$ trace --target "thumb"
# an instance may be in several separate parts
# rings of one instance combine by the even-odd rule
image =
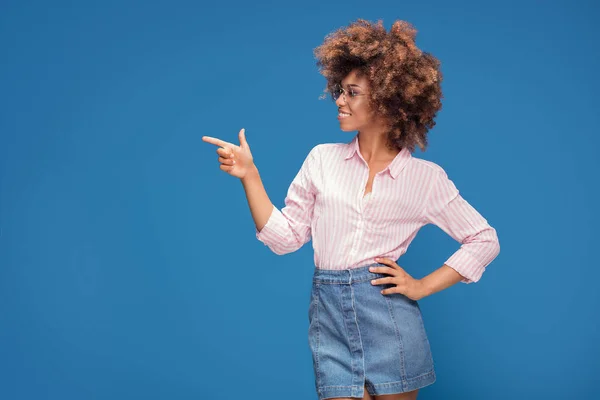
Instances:
[[[239,139],[241,148],[242,147],[249,147],[245,137],[245,130],[246,129],[242,128],[239,133]]]

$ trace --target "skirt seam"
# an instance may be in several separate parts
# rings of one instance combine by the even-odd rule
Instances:
[[[348,344],[348,350],[350,357],[350,361],[352,372],[352,377],[356,376],[355,375],[355,366],[354,359],[352,353],[352,346],[350,342],[350,335],[347,324],[346,318],[342,317],[342,318],[344,325],[345,333],[346,333],[345,337],[348,341],[347,346]],[[339,298],[341,314],[343,315],[344,311],[343,296],[343,291],[342,291]]]
[[[361,356],[363,364],[363,379],[361,385],[364,386],[365,384],[365,377],[366,373],[365,364],[365,355],[360,330],[357,318],[356,310],[354,304],[354,291],[352,283],[350,286],[353,312],[355,322],[359,338],[360,345],[361,349]]]
[[[406,372],[404,356],[404,350],[403,346],[404,344],[401,336],[399,330],[392,308],[391,299],[387,296],[385,297],[390,317],[393,322],[394,326],[395,333],[399,349],[400,361],[400,366],[401,372],[402,382],[406,382]]]
[[[320,327],[319,312],[320,294],[319,292],[320,288],[320,284],[316,283],[315,297],[316,305],[316,358],[317,380],[317,386],[319,386],[321,382],[321,377],[319,361],[320,339]]]

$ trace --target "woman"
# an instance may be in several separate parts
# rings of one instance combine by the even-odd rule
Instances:
[[[309,343],[312,353],[318,399],[416,399],[419,389],[433,383],[436,378],[430,347],[417,301],[461,281],[467,283],[478,282],[487,265],[500,253],[496,230],[465,200],[440,165],[411,156],[417,144],[423,151],[427,146],[427,131],[435,125],[434,118],[441,105],[439,60],[415,47],[415,29],[406,22],[396,21],[388,34],[382,24],[359,20],[325,37],[324,43],[315,50],[320,72],[327,78],[327,88],[338,108],[338,117],[341,130],[359,132],[349,143],[324,143],[313,147],[288,190],[284,208],[278,210],[271,202],[263,186],[242,129],[239,134],[240,146],[209,137],[203,137],[204,141],[220,146],[217,150],[221,170],[241,179],[256,226],[256,237],[278,255],[295,251],[312,238],[315,257],[315,266],[309,310]],[[435,224],[463,245],[442,266],[423,279],[415,279],[394,261],[403,255],[420,228],[429,223]]]

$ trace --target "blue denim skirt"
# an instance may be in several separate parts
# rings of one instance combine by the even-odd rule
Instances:
[[[418,302],[398,293],[383,295],[380,290],[395,286],[391,284],[373,285],[370,280],[390,276],[382,273],[373,273],[368,270],[370,266],[386,266],[376,262],[362,267],[342,270],[314,270],[309,309],[309,344],[312,355],[316,387],[319,400],[337,397],[363,397],[365,387],[370,395],[381,395],[408,392],[434,383],[436,379],[431,351]]]

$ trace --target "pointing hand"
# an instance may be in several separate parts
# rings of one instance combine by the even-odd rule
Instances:
[[[240,146],[213,137],[203,136],[201,140],[221,147],[216,151],[219,156],[218,161],[221,163],[220,168],[224,171],[235,177],[242,179],[254,167],[253,158],[248,144],[245,137],[245,129],[241,129],[239,133]]]

